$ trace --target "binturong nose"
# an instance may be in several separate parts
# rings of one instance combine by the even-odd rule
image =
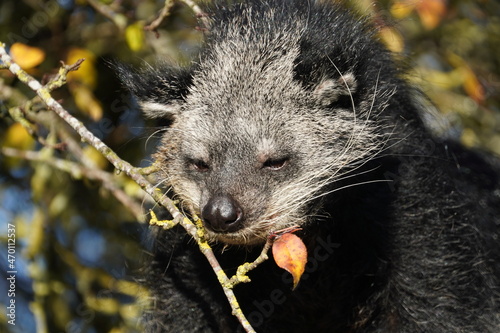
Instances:
[[[201,214],[206,227],[214,231],[214,232],[223,233],[234,232],[240,230],[243,226],[243,211],[238,202],[231,196],[227,194],[221,194],[212,197],[203,208]]]

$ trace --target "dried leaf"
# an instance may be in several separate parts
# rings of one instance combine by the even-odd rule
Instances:
[[[21,43],[14,43],[10,49],[10,53],[15,62],[21,67],[26,70],[33,68],[37,66],[43,62],[45,58],[45,53],[42,49],[35,47],[31,47],[25,44]]]
[[[302,240],[294,234],[290,233],[285,233],[274,241],[272,248],[273,257],[277,265],[290,273],[293,278],[293,288],[296,287],[305,269],[305,266],[307,262],[307,250]]]

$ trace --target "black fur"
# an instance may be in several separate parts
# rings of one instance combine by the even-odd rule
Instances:
[[[499,316],[499,253],[498,226],[500,222],[500,195],[498,161],[490,162],[478,153],[470,152],[455,144],[434,138],[419,118],[419,109],[413,99],[414,91],[400,78],[401,71],[388,53],[375,38],[372,28],[340,6],[333,4],[316,4],[311,1],[265,1],[254,0],[230,6],[221,2],[208,11],[214,23],[209,32],[204,50],[191,68],[171,70],[165,67],[139,74],[122,72],[123,79],[139,99],[165,103],[185,100],[204,65],[213,57],[213,45],[227,39],[227,23],[251,6],[251,17],[256,37],[285,30],[297,20],[307,20],[307,26],[300,39],[300,53],[295,62],[294,78],[308,91],[314,91],[316,84],[325,78],[338,78],[340,73],[353,73],[358,85],[352,94],[334,100],[325,108],[331,110],[373,103],[371,116],[377,127],[375,140],[383,141],[371,159],[364,158],[341,179],[325,187],[322,191],[338,189],[322,199],[311,202],[310,213],[317,217],[307,221],[299,234],[309,249],[309,262],[299,286],[291,291],[291,278],[270,259],[250,273],[251,283],[239,285],[234,289],[243,311],[258,332],[381,332],[479,333],[500,331]],[[150,332],[236,332],[242,330],[233,316],[215,275],[193,241],[179,227],[169,231],[155,230],[153,250],[154,258],[147,280],[157,300],[145,323]],[[214,246],[222,267],[232,274],[239,264],[252,260],[259,254],[261,246],[247,247],[234,246],[222,251],[223,243]],[[274,20],[267,22],[264,13],[275,7]],[[376,99],[371,97],[376,86]]]

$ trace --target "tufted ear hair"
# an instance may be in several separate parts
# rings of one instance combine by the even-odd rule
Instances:
[[[174,67],[166,65],[161,65],[157,68],[149,67],[139,70],[134,69],[127,65],[117,63],[113,63],[112,66],[115,70],[124,87],[136,98],[137,102],[147,117],[156,119],[160,118],[172,121],[180,111],[187,95],[192,81],[192,76],[190,70],[178,67]]]
[[[354,94],[357,88],[357,81],[353,73],[347,73],[336,79],[324,79],[314,88],[313,93],[318,102],[322,106],[328,106],[337,101],[340,97],[344,96],[348,96]]]

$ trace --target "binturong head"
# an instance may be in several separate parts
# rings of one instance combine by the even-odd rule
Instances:
[[[238,7],[238,13],[226,12],[212,27],[201,55],[191,67],[184,68],[161,65],[140,71],[118,68],[122,80],[135,96],[147,116],[169,121],[155,157],[161,168],[159,182],[168,186],[184,207],[201,216],[211,240],[231,244],[245,245],[263,243],[270,234],[287,227],[304,224],[316,213],[323,196],[335,186],[335,181],[361,165],[379,150],[383,141],[374,117],[382,112],[391,93],[378,90],[380,68],[370,68],[373,77],[360,79],[359,70],[368,70],[352,62],[361,59],[347,53],[350,49],[347,44],[345,59],[340,61],[341,50],[324,50],[319,63],[307,44],[313,22],[308,22],[304,14],[299,13],[291,20],[285,21],[273,10],[249,11]]]

